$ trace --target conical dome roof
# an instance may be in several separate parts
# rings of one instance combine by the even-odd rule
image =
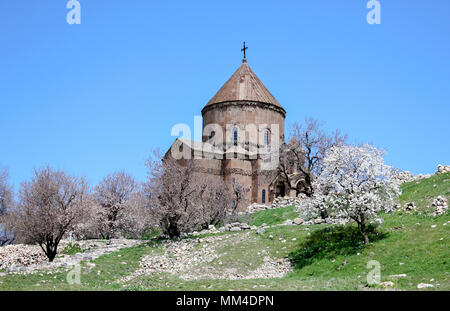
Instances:
[[[204,109],[210,106],[218,103],[229,102],[244,101],[259,102],[273,105],[284,110],[282,107],[274,97],[263,84],[252,70],[245,59],[244,59],[242,64],[225,84],[220,89],[204,108]]]

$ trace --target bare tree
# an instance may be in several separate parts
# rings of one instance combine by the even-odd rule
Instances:
[[[116,172],[106,176],[95,188],[94,197],[100,209],[98,209],[99,215],[99,230],[102,237],[108,239],[114,237],[116,237],[120,230],[126,226],[125,221],[134,208],[134,204],[137,203],[136,197],[139,191],[139,186],[132,176],[124,172]]]
[[[192,182],[194,173],[195,165],[194,161],[188,161],[186,166],[179,165],[173,158],[166,158],[163,163],[156,159],[147,161],[147,166],[149,169],[149,180],[146,184],[146,192],[152,210],[156,219],[158,219],[160,229],[171,238],[180,236],[181,232],[186,232],[195,225],[197,213],[194,196],[197,190],[196,185]]]
[[[233,178],[231,184],[232,209],[233,211],[237,209],[240,205],[244,204],[248,205],[247,194],[250,190],[248,187],[246,187],[238,182]]]
[[[25,243],[38,243],[48,258],[50,262],[56,257],[58,245],[65,233],[73,228],[82,218],[86,203],[85,200],[88,194],[88,186],[84,179],[70,176],[61,171],[56,171],[46,166],[46,168],[35,170],[35,174],[31,181],[23,183],[19,191],[17,208],[13,213],[14,218],[13,227],[18,241]]]
[[[0,246],[11,243],[14,239],[13,233],[8,229],[9,225],[9,217],[8,213],[11,209],[13,205],[13,192],[12,188],[9,183],[9,172],[5,169],[0,169]]]
[[[302,192],[309,197],[314,193],[313,184],[314,177],[318,175],[322,168],[322,161],[327,152],[334,146],[343,144],[347,139],[346,135],[341,135],[338,129],[330,135],[322,129],[322,124],[315,120],[307,118],[304,125],[294,123],[292,127],[291,138],[288,144],[284,143],[280,148],[280,159],[277,174],[281,175],[287,187],[291,190],[295,190],[297,195]]]
[[[198,191],[196,194],[196,199],[199,210],[199,221],[202,228],[207,229],[211,225],[217,225],[224,221],[228,210],[230,210],[232,199],[232,193],[226,185],[221,176],[202,176],[203,178],[198,180]]]
[[[196,162],[191,160],[181,163],[169,157],[162,160],[157,151],[146,163],[148,170],[148,180],[144,187],[150,209],[157,220],[160,228],[164,233],[170,237],[178,237],[183,232],[188,232],[193,230],[197,227],[205,227],[211,224],[215,224],[224,218],[227,209],[231,207],[231,195],[220,176],[209,176],[202,174]]]

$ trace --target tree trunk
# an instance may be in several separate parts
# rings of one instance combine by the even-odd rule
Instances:
[[[180,231],[179,227],[176,222],[176,220],[169,220],[169,223],[167,227],[167,234],[168,234],[170,238],[179,237],[180,235]]]
[[[368,235],[366,230],[365,219],[364,215],[361,215],[360,218],[360,222],[358,222],[358,224],[359,230],[362,235],[364,239],[364,244],[369,244],[370,241],[369,240]]]
[[[305,174],[305,194],[309,197],[311,197],[313,194],[312,180],[310,175],[309,174]]]
[[[49,260],[49,262],[53,262],[54,258],[56,257],[57,251],[57,245],[56,243],[52,243],[47,245],[46,246],[46,250],[47,248],[46,254]]]

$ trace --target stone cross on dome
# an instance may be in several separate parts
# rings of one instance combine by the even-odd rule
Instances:
[[[246,51],[248,48],[245,43],[245,40],[243,43],[243,48],[240,50],[242,51],[244,56],[244,61],[246,58]]]

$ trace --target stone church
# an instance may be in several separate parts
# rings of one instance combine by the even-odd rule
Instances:
[[[241,65],[212,98],[202,109],[203,125],[203,141],[188,140],[180,138],[176,139],[165,156],[173,156],[174,152],[183,153],[182,159],[178,158],[182,163],[184,158],[193,158],[201,168],[202,173],[214,175],[225,180],[226,184],[238,183],[247,189],[245,201],[236,208],[241,209],[252,203],[270,204],[276,196],[285,196],[283,182],[274,174],[278,162],[277,158],[275,165],[265,165],[272,153],[278,158],[279,144],[284,143],[284,124],[286,112],[280,104],[259,79],[249,66],[245,54]]]

